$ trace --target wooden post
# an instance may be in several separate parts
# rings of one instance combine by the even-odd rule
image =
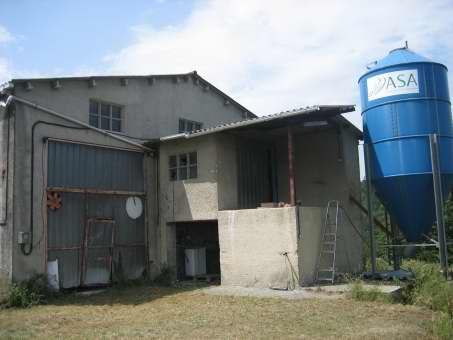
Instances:
[[[288,164],[289,186],[289,195],[291,207],[296,205],[295,190],[295,185],[294,164],[294,152],[293,137],[293,133],[292,129],[289,125],[287,129],[288,149]]]

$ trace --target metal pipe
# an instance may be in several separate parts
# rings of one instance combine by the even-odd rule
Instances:
[[[288,164],[289,186],[289,194],[290,204],[291,206],[295,206],[296,202],[295,193],[295,188],[294,167],[294,154],[293,147],[294,149],[293,140],[293,132],[291,126],[288,126],[287,129],[288,152]]]
[[[439,148],[438,138],[437,134],[429,134],[430,151],[432,170],[433,184],[435,203],[436,212],[437,228],[439,247],[440,264],[445,278],[448,278],[448,253],[446,241],[446,237],[444,220],[443,211],[443,206],[442,187],[440,171]]]
[[[4,196],[4,216],[2,216],[2,220],[0,222],[0,226],[6,225],[7,223],[8,209],[8,204],[9,196],[8,198],[9,190],[9,162],[10,152],[9,148],[10,144],[10,128],[11,114],[7,109],[6,112],[7,116],[8,114],[7,123],[7,128],[6,145],[5,150],[6,148],[6,172]]]
[[[367,190],[368,219],[370,236],[370,248],[371,264],[371,268],[372,276],[376,275],[376,254],[375,241],[373,217],[372,204],[372,194],[371,196],[372,188],[371,180],[370,149],[369,144],[364,144],[365,168],[366,172]]]
[[[399,241],[397,237],[397,227],[392,218],[390,220],[390,224],[392,236],[392,242],[393,244],[398,246],[398,243]],[[392,252],[393,256],[394,271],[395,270],[396,271],[400,269],[400,259],[399,254],[396,248],[394,248]]]

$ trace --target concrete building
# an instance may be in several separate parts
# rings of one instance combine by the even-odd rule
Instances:
[[[187,277],[185,248],[205,248],[207,273],[221,275],[222,283],[250,286],[286,286],[291,273],[295,273],[299,284],[313,283],[318,260],[326,203],[331,200],[339,200],[348,219],[342,217],[339,224],[336,268],[340,273],[361,271],[362,242],[349,221],[360,227],[360,211],[350,202],[350,197],[360,198],[357,144],[362,133],[340,115],[355,109],[351,106],[318,106],[259,118],[194,72],[175,75],[41,79],[15,79],[0,91],[4,105],[0,107],[0,166],[2,173],[0,192],[0,273],[12,280],[22,280],[47,271],[49,263],[57,263],[60,286],[64,288],[108,284],[112,281],[157,275],[165,265],[175,268],[180,279]],[[274,207],[279,202],[286,202],[285,207]]]

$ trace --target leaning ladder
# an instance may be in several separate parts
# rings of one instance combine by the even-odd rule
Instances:
[[[338,227],[339,205],[339,201],[333,200],[328,202],[325,215],[325,219],[320,246],[320,250],[316,274],[316,282],[327,282],[334,283],[335,275],[335,262],[336,256],[337,234]]]

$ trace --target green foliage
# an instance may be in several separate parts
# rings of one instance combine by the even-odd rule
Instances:
[[[448,340],[453,339],[453,318],[451,318],[448,314],[442,313],[441,314],[441,315],[433,320],[432,325],[432,331],[434,336],[439,339],[443,339]]]
[[[392,298],[388,295],[383,293],[376,287],[365,287],[361,280],[354,280],[350,285],[349,295],[352,299],[360,301],[371,301],[388,302],[392,302]]]
[[[15,283],[11,285],[8,293],[7,302],[7,306],[12,307],[27,308],[36,305],[45,303],[47,298],[51,295],[48,286],[47,275],[39,274],[32,277],[31,279],[23,281],[19,283]]]
[[[406,293],[406,302],[425,306],[435,311],[439,311],[445,313],[453,319],[453,285],[443,277],[440,271],[439,265],[435,264],[412,260],[404,263],[404,266],[413,272],[415,277],[414,281],[405,287]]]
[[[163,265],[160,273],[153,281],[154,284],[161,286],[172,286],[174,285],[175,277],[175,270],[171,267],[167,265]]]

